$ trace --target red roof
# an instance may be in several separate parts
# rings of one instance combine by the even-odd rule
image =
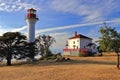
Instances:
[[[27,12],[31,11],[35,11],[36,13],[36,10],[32,8],[27,10],[29,11]]]
[[[70,39],[80,38],[91,39],[91,40],[93,39],[86,36],[79,34],[78,36],[76,31],[74,36],[69,38]]]

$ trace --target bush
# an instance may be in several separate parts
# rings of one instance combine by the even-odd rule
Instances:
[[[78,56],[86,57],[87,56],[93,56],[97,53],[93,52],[95,53],[88,51],[80,51],[78,54]]]
[[[44,57],[41,57],[40,60],[44,60]]]
[[[48,60],[52,59],[52,60],[56,59],[55,55],[54,55],[47,57]]]
[[[40,60],[49,60],[52,59],[50,60],[56,59],[56,57],[53,53],[52,55],[46,56],[41,57]]]
[[[53,56],[52,52],[48,49],[46,49],[46,55],[44,56],[49,57]]]
[[[97,53],[90,52],[89,51],[87,56],[95,56],[93,55]]]
[[[84,57],[88,56],[88,53],[79,52],[78,55],[80,57]]]
[[[62,56],[61,53],[57,53],[55,56],[57,61],[61,61],[62,60]]]

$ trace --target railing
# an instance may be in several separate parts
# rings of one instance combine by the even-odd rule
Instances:
[[[85,48],[73,49],[64,48],[63,51],[75,51],[84,52],[89,51],[89,50]]]
[[[38,15],[37,14],[33,14],[27,13],[29,14],[25,15],[25,18],[34,18],[39,20],[38,17]]]

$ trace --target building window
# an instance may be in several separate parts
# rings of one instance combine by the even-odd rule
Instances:
[[[76,46],[74,44],[73,46],[74,50]]]
[[[73,41],[73,44],[75,44],[75,41]]]
[[[77,48],[78,50],[78,45]]]

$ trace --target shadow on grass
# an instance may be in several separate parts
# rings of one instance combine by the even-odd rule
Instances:
[[[50,60],[41,60],[43,61],[31,62],[24,62],[12,63],[11,67],[12,66],[46,66],[59,65],[79,65],[92,64],[106,65],[116,65],[116,62],[114,62],[110,61],[112,62],[107,61],[109,62],[105,61],[100,61],[86,60],[76,60],[64,61],[58,62],[60,61]],[[2,67],[6,66],[5,62],[4,64],[0,64],[0,67]]]
[[[97,64],[110,65],[116,65],[116,62],[111,62],[107,61],[109,62],[105,61],[99,61],[87,60],[77,60],[73,61],[75,63],[80,64],[78,63],[83,64]]]
[[[79,65],[92,64],[106,65],[116,65],[116,62],[110,62],[100,61],[86,60],[71,60],[69,61],[60,62],[52,61],[45,61],[31,62],[25,62],[13,64],[13,66],[18,66],[23,65],[26,66],[24,65],[29,66],[45,66],[58,65]]]

